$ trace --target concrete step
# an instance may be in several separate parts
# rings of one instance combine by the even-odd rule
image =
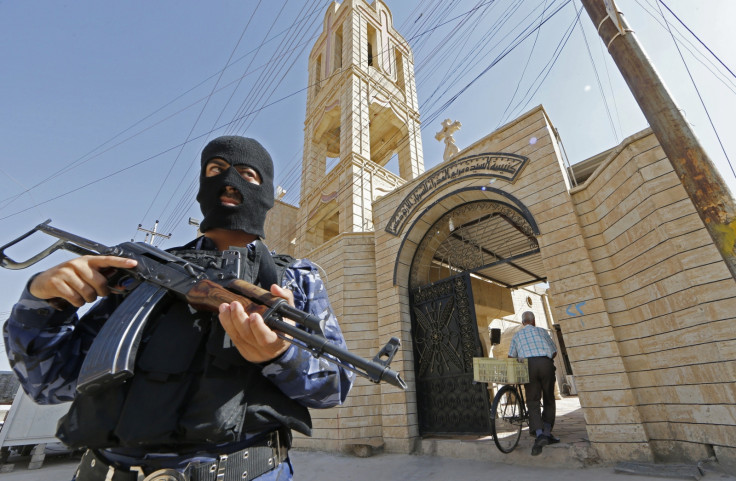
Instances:
[[[544,447],[542,453],[537,456],[530,455],[534,439],[524,431],[516,449],[509,454],[505,454],[498,450],[491,436],[480,438],[426,438],[421,441],[420,454],[425,455],[464,459],[472,459],[527,466],[572,468],[577,468],[594,466],[600,463],[597,454],[587,441],[562,442]]]

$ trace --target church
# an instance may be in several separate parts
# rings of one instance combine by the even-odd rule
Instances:
[[[546,323],[562,355],[556,359],[560,391],[578,393],[591,446],[602,461],[695,461],[714,457],[721,463],[736,462],[736,332],[731,325],[736,307],[736,285],[654,134],[648,128],[629,137],[616,146],[569,168],[563,162],[553,122],[540,105],[460,150],[450,136],[457,125],[447,120],[437,138],[448,144],[444,161],[425,172],[411,45],[394,29],[390,8],[380,0],[345,0],[327,7],[322,30],[309,55],[309,82],[305,120],[300,204],[296,206],[277,200],[267,222],[266,240],[272,249],[319,263],[350,351],[370,359],[393,336],[403,343],[391,366],[406,379],[407,390],[358,378],[344,406],[313,413],[314,437],[295,437],[298,448],[340,451],[349,446],[367,446],[397,453],[417,453],[425,436],[488,436],[490,395],[484,383],[473,383],[473,357],[506,357],[502,349],[490,349],[489,328],[501,329],[502,342],[507,342],[521,311],[531,310]],[[387,169],[389,161],[398,161],[398,174]]]

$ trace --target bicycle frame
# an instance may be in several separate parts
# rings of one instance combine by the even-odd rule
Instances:
[[[522,410],[522,417],[521,415],[522,420],[528,424],[529,418],[529,414],[527,408],[525,396],[525,392],[522,384],[514,384],[514,386],[521,402]]]

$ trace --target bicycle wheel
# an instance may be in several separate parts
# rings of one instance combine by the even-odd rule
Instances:
[[[498,392],[494,398],[491,410],[491,428],[494,441],[499,450],[504,453],[509,453],[515,449],[519,441],[524,420],[523,417],[523,407],[518,393],[516,389],[513,385],[505,385]]]

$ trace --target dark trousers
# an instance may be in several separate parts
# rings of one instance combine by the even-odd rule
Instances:
[[[553,360],[547,357],[533,357],[528,359],[529,376],[530,382],[525,385],[526,393],[527,408],[529,412],[530,418],[529,424],[531,433],[534,435],[537,429],[543,429],[543,423],[549,423],[552,427],[554,424],[556,407],[554,394],[555,372],[556,369]],[[541,408],[540,400],[543,400],[543,411]]]

